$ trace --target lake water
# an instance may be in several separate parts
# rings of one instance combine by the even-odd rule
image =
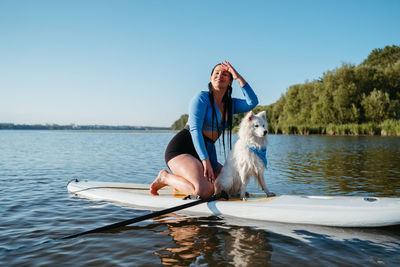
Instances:
[[[0,199],[2,214],[0,221],[0,265],[6,266],[188,266],[400,266],[400,227],[361,229],[354,228],[348,229],[329,227],[283,224],[231,219],[220,217],[187,216],[180,214],[174,214],[128,226],[111,232],[88,235],[71,240],[53,241],[62,237],[145,214],[150,211],[127,206],[118,206],[110,203],[79,198],[67,193],[66,184],[73,178],[103,181],[143,183],[151,183],[161,168],[165,168],[164,149],[174,133],[69,132],[65,131],[0,131]],[[268,155],[269,166],[265,176],[270,190],[278,194],[343,195],[400,197],[400,137],[342,137],[269,135]],[[259,192],[257,188],[251,183],[248,191]]]

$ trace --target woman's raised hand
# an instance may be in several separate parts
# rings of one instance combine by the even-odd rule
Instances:
[[[231,73],[233,78],[234,79],[238,81],[241,87],[243,87],[246,83],[246,82],[243,78],[233,67],[228,61],[223,61],[225,62],[221,62],[221,64],[225,69],[227,71]]]
[[[231,73],[233,78],[234,79],[236,80],[237,79],[241,76],[239,74],[228,61],[223,61],[225,62],[221,62],[221,64],[225,69],[227,71]]]

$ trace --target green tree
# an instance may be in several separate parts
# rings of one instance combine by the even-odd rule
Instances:
[[[389,94],[375,89],[375,90],[371,92],[371,94],[367,96],[364,93],[363,98],[361,104],[364,109],[365,113],[365,116],[368,121],[370,121],[378,123],[382,122],[386,119],[388,119],[388,112],[390,107],[390,103]]]
[[[379,48],[372,50],[372,51],[368,57],[362,64],[364,65],[368,65],[378,67],[385,67],[388,65],[392,65],[396,63],[400,58],[400,47],[395,45],[391,45],[393,46],[387,46],[383,49]]]
[[[179,130],[183,129],[186,124],[188,120],[188,114],[182,114],[180,118],[173,123],[171,127],[172,130]]]

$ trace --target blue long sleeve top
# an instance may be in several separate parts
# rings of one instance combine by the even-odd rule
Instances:
[[[203,136],[202,130],[212,130],[217,131],[217,122],[221,133],[222,129],[221,124],[222,116],[216,104],[214,103],[216,113],[217,117],[217,121],[214,120],[214,128],[212,125],[213,113],[208,91],[201,91],[192,98],[189,107],[189,119],[188,123],[190,127],[190,131],[195,149],[201,160],[209,158],[209,156]],[[247,112],[254,108],[258,103],[258,99],[254,92],[248,83],[247,83],[241,88],[244,95],[245,99],[232,98],[232,114]]]

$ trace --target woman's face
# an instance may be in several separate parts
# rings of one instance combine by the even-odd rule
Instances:
[[[230,85],[232,84],[232,81],[228,71],[226,71],[222,65],[217,65],[219,66],[216,66],[210,78],[213,88],[225,89]]]

